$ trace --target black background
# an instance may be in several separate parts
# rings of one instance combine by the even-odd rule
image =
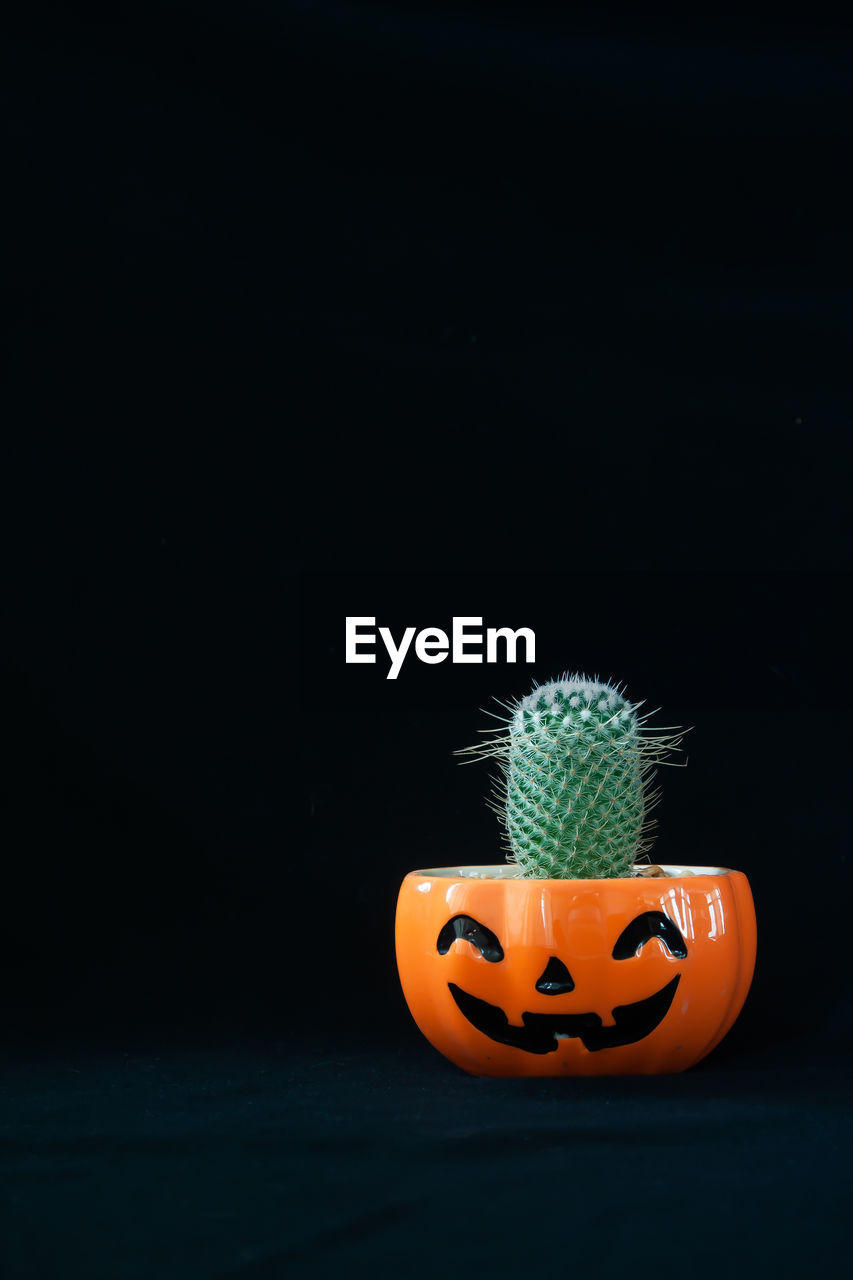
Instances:
[[[763,24],[742,9],[677,12],[497,5],[258,4],[29,6],[3,41],[7,279],[2,785],[6,1271],[11,1276],[274,1276],[370,1264],[514,1272],[537,1264],[645,1274],[689,1253],[695,1270],[736,1238],[742,1271],[793,1260],[836,1265],[843,1242],[841,1161],[848,1136],[848,728],[850,212],[850,33],[790,10]],[[439,1058],[410,1021],[393,967],[393,910],[400,878],[413,867],[499,860],[499,828],[483,802],[489,770],[453,758],[488,722],[482,709],[571,668],[622,681],[667,723],[689,725],[687,768],[663,770],[657,860],[738,866],[751,878],[760,928],[757,976],[742,1018],[709,1060],[677,1079],[477,1082]],[[397,634],[464,615],[537,632],[536,666],[404,666],[399,679],[343,661],[345,616],[370,615]]]

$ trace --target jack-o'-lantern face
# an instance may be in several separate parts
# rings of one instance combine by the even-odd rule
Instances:
[[[469,1072],[488,1075],[619,1074],[683,1070],[708,1053],[731,1026],[747,994],[755,958],[755,921],[749,885],[742,873],[713,869],[684,869],[685,875],[594,881],[526,880],[498,868],[467,869],[449,868],[407,875],[398,900],[396,936],[398,967],[406,1001],[421,1030],[442,1053]]]
[[[464,990],[452,981],[448,985],[456,1005],[473,1027],[496,1042],[534,1054],[550,1053],[558,1049],[560,1040],[577,1037],[590,1052],[631,1044],[650,1034],[668,1012],[680,980],[680,974],[676,974],[667,984],[646,998],[612,1009],[613,1024],[605,1026],[596,1012],[559,1011],[555,1012],[524,1011],[521,1026],[511,1025],[502,1009]],[[639,955],[644,944],[652,938],[659,938],[671,956],[683,958],[688,954],[681,932],[671,920],[660,911],[649,911],[636,916],[621,933],[612,951],[613,960],[626,960]],[[444,925],[438,936],[437,951],[446,955],[454,939],[463,939],[473,945],[489,963],[502,963],[506,957],[495,934],[469,915],[456,915]],[[576,989],[570,971],[559,957],[551,956],[534,986],[537,993],[550,996],[564,995]]]

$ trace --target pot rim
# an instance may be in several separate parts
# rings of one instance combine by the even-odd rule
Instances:
[[[577,879],[567,878],[526,877],[521,874],[521,868],[514,864],[462,865],[421,869],[409,872],[408,876],[426,879],[464,879],[486,881],[517,881],[527,884],[572,885],[587,886],[614,883],[634,883],[641,885],[661,879],[687,879],[702,876],[717,877],[741,873],[732,868],[716,866],[698,866],[683,864],[656,864],[664,875],[658,876],[633,876]]]

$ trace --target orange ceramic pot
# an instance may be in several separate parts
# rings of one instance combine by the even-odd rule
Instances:
[[[753,975],[756,950],[756,919],[750,885],[742,872],[711,867],[663,867],[659,877],[600,880],[523,879],[512,865],[489,867],[452,867],[411,872],[402,882],[396,914],[396,955],[403,992],[416,1024],[435,1047],[464,1071],[485,1076],[602,1075],[680,1072],[698,1062],[720,1042],[742,1009]]]

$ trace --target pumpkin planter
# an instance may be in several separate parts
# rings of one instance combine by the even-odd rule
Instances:
[[[480,1076],[608,1075],[679,1072],[697,1063],[721,1041],[742,1008],[752,979],[756,950],[756,922],[750,886],[743,873],[719,867],[659,867],[660,875],[602,879],[522,879],[516,866],[441,868],[411,872],[402,882],[396,914],[397,965],[404,995],[416,1023],[432,1045],[462,1069]]]
[[[710,1052],[728,1031],[744,1004],[756,960],[756,922],[750,887],[743,873],[719,867],[643,866],[638,858],[649,849],[650,813],[660,795],[646,789],[655,767],[678,747],[686,730],[651,727],[620,688],[580,674],[566,674],[504,707],[503,729],[457,754],[500,763],[493,805],[505,831],[509,866],[439,868],[413,872],[404,879],[395,916],[397,963],[404,994],[416,1022],[431,1043],[457,1065],[474,1074],[500,1076],[673,1073],[692,1066]]]

